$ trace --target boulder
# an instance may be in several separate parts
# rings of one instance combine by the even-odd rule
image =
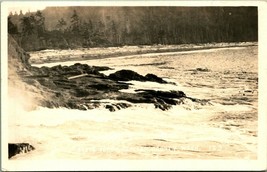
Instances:
[[[122,70],[118,71],[109,75],[109,78],[117,81],[129,81],[134,80],[141,81],[145,81],[146,79],[145,77],[141,75],[136,72],[129,70]]]
[[[153,74],[147,74],[145,77],[147,81],[155,82],[162,83],[168,83],[168,82],[157,76]]]
[[[29,152],[35,149],[33,146],[28,143],[9,143],[8,146],[8,158],[10,158],[18,154],[25,153]]]
[[[145,76],[143,76],[141,75],[136,72],[129,70],[122,70],[118,71],[109,75],[109,78],[117,81],[129,81],[133,80],[140,81],[148,81],[160,83],[168,83],[168,82],[157,76],[153,74],[148,74]]]
[[[123,93],[116,98],[119,100],[125,100],[132,103],[150,103],[154,104],[155,108],[158,108],[164,111],[170,109],[172,105],[175,105],[180,104],[179,99],[184,98],[186,98],[186,96],[184,92],[180,91],[162,91],[150,90],[140,89],[138,90],[134,90],[138,93],[134,94],[128,93]]]

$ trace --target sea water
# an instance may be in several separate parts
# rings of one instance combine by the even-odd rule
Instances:
[[[32,144],[36,149],[29,153],[15,156],[11,160],[50,160],[69,159],[73,160],[104,159],[168,159],[253,159],[257,159],[258,89],[258,47],[253,45],[248,47],[238,47],[170,53],[165,53],[138,55],[82,61],[60,62],[34,65],[39,66],[71,65],[78,62],[98,66],[108,66],[113,70],[103,71],[105,75],[121,69],[129,69],[144,75],[151,73],[177,84],[161,84],[150,82],[128,81],[132,84],[129,89],[121,91],[134,93],[134,89],[180,90],[190,97],[207,100],[211,103],[205,105],[197,104],[188,100],[184,104],[175,106],[166,111],[162,111],[149,104],[136,104],[129,108],[111,112],[103,107],[86,111],[72,110],[63,108],[51,109],[41,107],[35,110],[24,112],[14,109],[9,118],[8,125],[8,142],[26,142]],[[108,99],[103,101],[114,101]]]

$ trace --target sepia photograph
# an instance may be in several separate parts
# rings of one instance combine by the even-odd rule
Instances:
[[[261,56],[260,17],[262,10],[257,4],[246,1],[229,4],[222,2],[213,3],[205,2],[201,4],[157,1],[124,3],[119,1],[89,3],[56,1],[55,2],[35,2],[1,3],[1,123],[2,151],[2,171],[19,170],[43,170],[136,169],[154,170],[161,169],[215,169],[211,160],[217,161],[221,169],[266,168],[266,164],[257,162],[267,157],[259,154],[266,152],[266,134],[261,130],[266,124],[266,109],[261,100],[265,98],[266,94],[260,82],[265,82],[267,71]],[[243,163],[244,167],[235,167],[235,161]],[[86,167],[74,167],[81,162]],[[194,165],[194,161],[204,161]],[[230,162],[230,167],[223,163]]]

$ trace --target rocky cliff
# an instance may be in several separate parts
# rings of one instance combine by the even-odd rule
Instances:
[[[37,101],[39,95],[37,89],[34,85],[30,85],[24,82],[23,83],[22,75],[30,75],[31,73],[29,70],[30,66],[29,61],[29,55],[21,48],[18,45],[11,35],[8,35],[8,114],[15,113],[21,113],[23,116],[22,110],[30,110],[38,105],[34,103],[35,97]],[[28,143],[8,143],[8,158],[11,158],[17,154],[26,153],[30,151],[34,150],[34,147]],[[17,120],[15,119],[9,118],[8,120]]]
[[[30,70],[31,67],[28,60],[29,60],[30,56],[21,48],[13,38],[11,35],[8,35],[8,91],[9,105],[11,110],[13,111],[17,109],[13,107],[18,107],[27,110],[34,108],[39,105],[40,101],[48,98],[49,94],[47,94],[44,90],[44,89],[38,82],[34,81],[30,83],[26,83],[25,80],[25,76],[29,76],[33,74]],[[43,96],[46,95],[48,96]]]

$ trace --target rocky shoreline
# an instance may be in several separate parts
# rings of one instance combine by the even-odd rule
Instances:
[[[208,101],[187,97],[183,91],[165,91],[146,89],[136,89],[134,93],[121,92],[122,89],[128,89],[131,84],[124,81],[132,81],[132,80],[144,82],[154,82],[162,84],[176,84],[174,83],[170,83],[159,77],[153,74],[148,74],[144,76],[130,70],[121,70],[107,76],[99,72],[101,71],[110,69],[109,67],[91,66],[84,64],[77,63],[70,66],[62,66],[60,65],[49,68],[50,67],[41,67],[41,68],[30,66],[28,67],[27,72],[18,73],[19,78],[27,85],[35,87],[34,91],[38,93],[42,93],[43,97],[35,102],[35,106],[41,106],[51,108],[58,108],[62,107],[70,109],[88,110],[103,107],[111,112],[131,107],[135,104],[145,103],[149,104],[153,104],[155,108],[164,111],[169,109],[175,105],[184,104],[186,100],[190,99],[193,102],[204,104],[210,103]],[[33,146],[28,143],[9,143],[9,153],[8,157],[11,158],[17,154],[27,153],[35,149]],[[107,100],[114,100],[105,102],[101,100]]]
[[[32,74],[21,76],[24,82],[31,84],[37,82],[52,92],[52,98],[41,101],[39,105],[50,108],[56,108],[63,107],[71,109],[87,110],[99,107],[102,99],[108,99],[118,101],[118,103],[106,104],[104,105],[106,109],[113,111],[129,107],[136,103],[147,103],[154,104],[155,108],[158,108],[162,110],[168,110],[171,106],[180,104],[186,98],[196,102],[201,101],[193,98],[187,97],[185,93],[181,91],[164,91],[144,89],[139,89],[135,90],[135,93],[131,93],[121,92],[122,89],[128,89],[131,84],[123,81],[132,81],[132,80],[144,82],[148,81],[163,84],[175,84],[173,83],[169,83],[161,78],[153,74],[148,74],[144,76],[130,70],[121,70],[107,76],[99,72],[101,71],[110,69],[109,67],[91,66],[84,64],[77,63],[70,66],[62,66],[60,65],[49,68],[50,67],[43,67],[39,68],[30,66],[29,70]],[[119,101],[127,101],[123,103]]]
[[[18,96],[25,98],[21,103],[29,108],[35,108],[40,106],[50,108],[58,108],[62,107],[70,109],[87,110],[103,107],[112,112],[122,109],[128,108],[140,103],[153,104],[155,108],[163,111],[167,110],[176,105],[184,104],[186,100],[201,104],[201,105],[210,103],[206,100],[202,100],[189,97],[182,91],[172,90],[168,91],[164,91],[148,89],[135,89],[134,93],[123,92],[121,90],[129,88],[131,84],[126,81],[155,82],[161,84],[176,84],[168,82],[161,78],[153,74],[141,75],[134,71],[130,70],[122,70],[106,75],[100,72],[112,69],[106,66],[90,66],[86,64],[77,63],[70,66],[62,66],[60,65],[52,67],[36,67],[29,64],[29,55],[22,49],[18,45],[13,38],[9,35],[8,62],[8,75],[9,97],[13,97],[16,102]],[[28,143],[9,143],[9,158],[11,158],[17,154],[24,153],[34,150],[35,148]],[[13,102],[9,102],[12,106]]]

